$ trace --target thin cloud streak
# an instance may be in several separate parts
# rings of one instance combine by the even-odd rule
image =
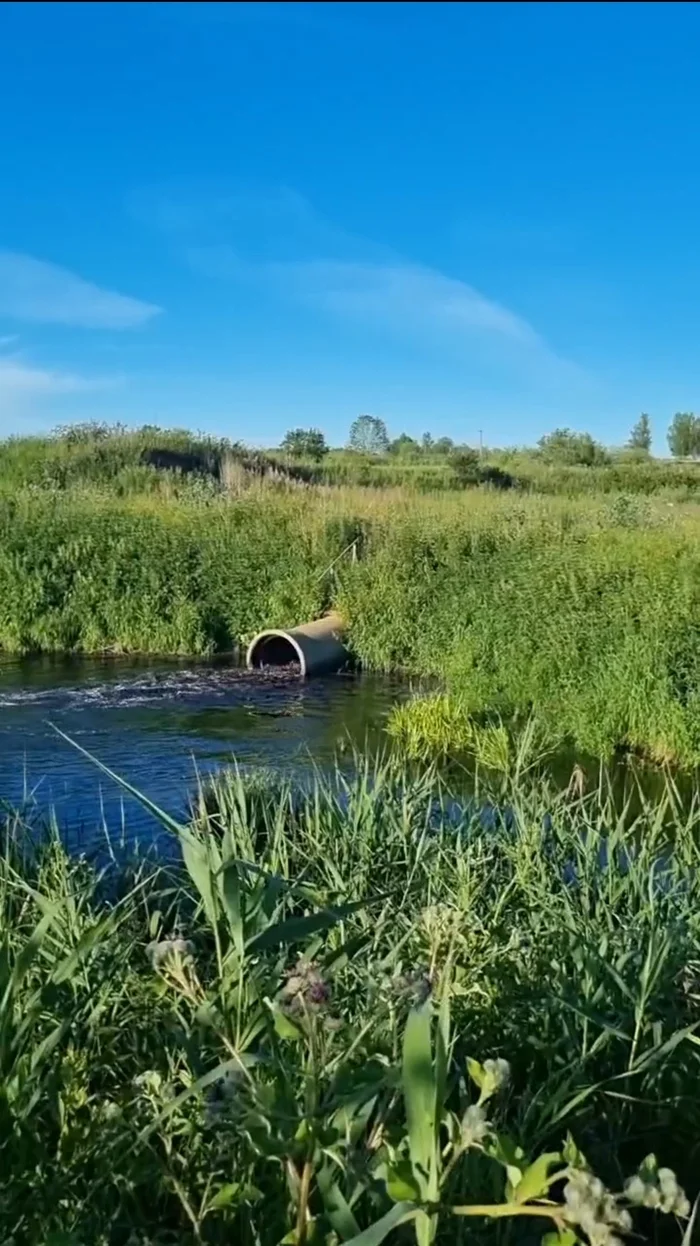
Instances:
[[[0,250],[0,315],[7,318],[38,323],[50,323],[85,328],[122,330],[141,326],[162,310],[156,306],[117,292],[104,289],[57,265],[20,253]]]
[[[106,378],[90,378],[60,371],[44,369],[24,362],[20,359],[11,357],[1,357],[0,362],[0,402],[18,398],[34,398],[88,392],[110,387],[115,382]]]
[[[334,312],[383,322],[397,329],[416,329],[434,327],[461,335],[481,331],[534,347],[543,348],[544,342],[527,322],[465,283],[423,266],[407,264],[374,264],[320,260],[308,262],[269,265],[269,272],[273,279],[287,286],[301,298],[313,302]]]
[[[251,263],[240,256],[231,246],[188,248],[187,257],[191,266],[202,274],[221,279],[265,285],[277,295],[328,313],[420,342],[431,347],[460,349],[488,342],[524,360],[575,369],[575,365],[557,357],[548,344],[526,320],[467,284],[428,267],[400,262],[364,262],[325,259],[296,261]]]
[[[183,194],[173,187],[149,190],[140,197],[139,213],[168,236],[194,270],[209,277],[266,288],[271,295],[411,342],[436,354],[459,354],[465,363],[476,354],[480,362],[497,369],[503,367],[536,377],[539,383],[591,385],[592,379],[577,364],[561,356],[528,320],[463,280],[432,267],[409,260],[387,247],[349,233],[323,218],[304,197],[287,186],[262,192],[211,186]]]

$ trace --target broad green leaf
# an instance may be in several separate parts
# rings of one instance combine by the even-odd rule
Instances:
[[[240,881],[237,863],[229,862],[223,868],[220,878],[220,891],[222,903],[227,919],[234,946],[241,960],[244,954],[244,927]]]
[[[269,1006],[273,1019],[274,1029],[280,1039],[285,1040],[290,1040],[297,1041],[305,1036],[302,1028],[288,1016],[285,1014],[279,1006],[270,1002]]]
[[[405,1202],[395,1205],[387,1214],[371,1226],[348,1241],[347,1246],[379,1246],[393,1230],[401,1224],[411,1221],[417,1216],[418,1210],[413,1203]]]
[[[317,1174],[317,1184],[328,1220],[343,1242],[359,1234],[360,1230],[354,1215],[334,1176],[334,1168],[330,1163],[326,1163],[319,1170]]]
[[[372,931],[354,937],[335,949],[331,949],[321,961],[322,966],[326,970],[330,969],[339,970],[359,954],[370,941],[372,937]]]
[[[420,1200],[421,1192],[415,1177],[411,1162],[407,1159],[402,1159],[391,1165],[388,1170],[386,1180],[387,1191],[394,1202],[410,1201],[415,1203]]]
[[[571,1229],[566,1229],[559,1231],[555,1231],[549,1232],[542,1236],[541,1241],[541,1246],[574,1246],[579,1240],[575,1231]]]
[[[321,910],[303,917],[293,917],[269,927],[246,943],[246,951],[250,953],[259,951],[269,947],[297,942],[317,932],[327,930],[350,915],[366,906],[365,900],[336,907]]]
[[[550,1168],[556,1163],[561,1163],[562,1156],[559,1152],[541,1154],[523,1173],[514,1190],[514,1202],[519,1203],[524,1203],[532,1199],[544,1197],[548,1190],[550,1182],[548,1176]]]
[[[467,1058],[467,1067],[470,1076],[480,1090],[483,1088],[486,1078],[486,1074],[480,1062],[472,1058]]]
[[[449,960],[441,981],[441,996],[437,1020],[435,1066],[436,1091],[435,1096],[435,1146],[438,1147],[440,1125],[447,1094],[447,1082],[451,1050],[451,1013],[450,1009],[452,968]]]
[[[188,835],[180,839],[181,849],[184,863],[188,873],[202,901],[205,913],[212,930],[216,930],[218,923],[217,908],[214,895],[212,872],[204,847]]]
[[[434,1202],[437,1197],[437,1181],[435,1147],[436,1083],[432,1055],[431,1034],[432,1006],[428,1001],[420,1007],[411,1009],[407,1021],[404,1035],[402,1072],[410,1154],[415,1176],[423,1196]]]
[[[47,913],[39,922],[29,937],[22,946],[15,959],[11,980],[8,984],[7,991],[14,993],[25,977],[38,954],[48,930],[54,919],[53,914]]]
[[[207,1207],[207,1211],[220,1209],[230,1205],[237,1197],[241,1190],[241,1186],[239,1182],[231,1182],[222,1186],[208,1203]]]

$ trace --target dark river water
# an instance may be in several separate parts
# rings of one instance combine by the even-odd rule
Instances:
[[[243,767],[261,766],[298,772],[312,763],[330,765],[337,754],[380,743],[388,709],[407,689],[400,682],[371,676],[331,676],[304,682],[293,676],[251,674],[231,665],[171,661],[6,659],[0,661],[0,799],[15,806],[24,805],[39,814],[53,810],[63,835],[74,848],[97,849],[108,834],[113,841],[148,843],[157,829],[150,816],[53,730],[52,724],[171,813],[181,814],[198,777],[235,760]]]

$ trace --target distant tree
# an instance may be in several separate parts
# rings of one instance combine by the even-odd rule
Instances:
[[[480,477],[480,456],[476,450],[465,446],[453,453],[449,459],[457,480],[462,484],[478,484]]]
[[[422,448],[425,453],[430,453],[434,447],[434,440],[432,436],[429,432],[423,434],[421,442]]]
[[[447,455],[452,453],[455,447],[452,439],[448,437],[440,437],[435,443],[433,449],[435,453],[442,455]]]
[[[404,433],[391,442],[388,448],[390,454],[400,457],[416,454],[420,448],[418,443],[415,439]]]
[[[587,433],[577,433],[565,428],[559,428],[541,438],[538,444],[540,454],[546,461],[568,465],[582,465],[591,466],[608,461],[604,448]]]
[[[389,439],[386,425],[380,418],[366,414],[362,414],[354,421],[349,431],[349,448],[357,452],[373,455],[385,454],[389,447]]]
[[[689,412],[677,412],[673,419],[667,435],[668,444],[673,457],[697,457],[700,453],[700,418]]]
[[[628,443],[628,448],[634,450],[649,453],[651,449],[652,437],[650,418],[648,414],[642,413],[639,419],[632,428]]]
[[[314,428],[308,429],[297,428],[287,432],[281,446],[286,453],[295,458],[309,458],[318,462],[329,452],[323,433],[319,430]]]

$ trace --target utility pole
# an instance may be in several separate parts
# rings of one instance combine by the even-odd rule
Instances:
[[[480,458],[483,458],[483,430],[479,429],[479,450]]]

